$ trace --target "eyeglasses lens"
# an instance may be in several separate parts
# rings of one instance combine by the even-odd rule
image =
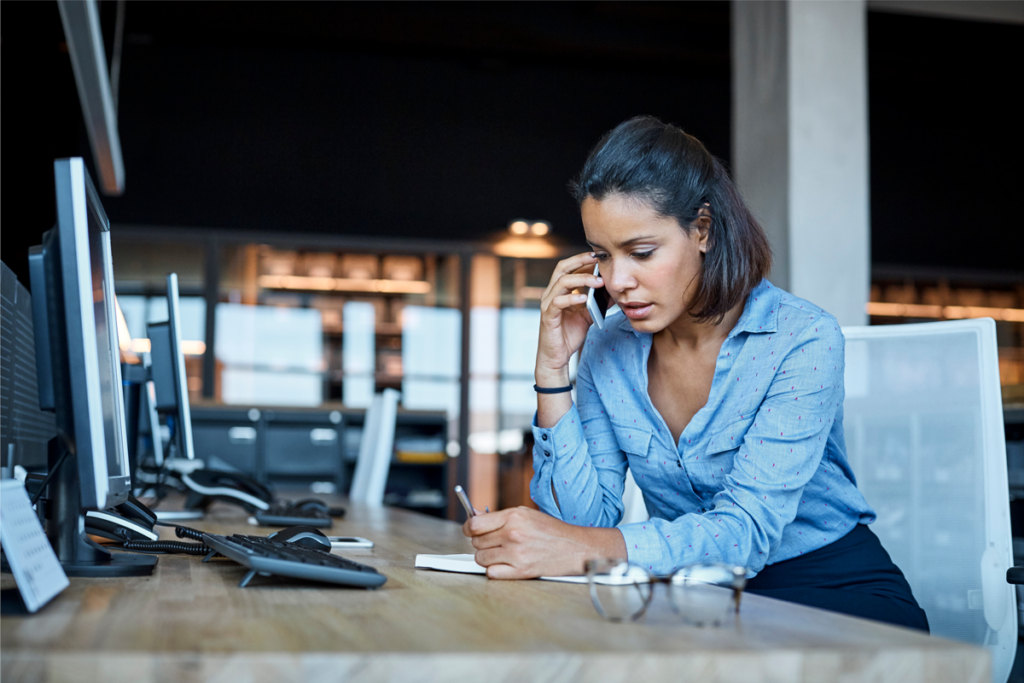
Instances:
[[[735,613],[739,591],[743,586],[742,576],[738,579],[735,573],[729,567],[710,565],[700,565],[681,569],[671,577],[671,594],[673,606],[686,622],[697,626],[719,625]]]
[[[597,561],[589,567],[590,586],[591,596],[595,606],[604,617],[614,621],[624,621],[636,618],[644,612],[650,599],[652,587],[650,575],[641,568],[623,561]]]

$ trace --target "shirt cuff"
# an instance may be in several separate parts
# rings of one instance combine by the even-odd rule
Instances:
[[[630,562],[640,565],[656,574],[666,573],[666,559],[671,563],[671,558],[666,558],[666,548],[662,542],[660,534],[653,520],[648,521],[622,525],[618,527],[623,536],[627,550],[627,558]]]
[[[535,414],[531,425],[537,452],[548,458],[554,458],[563,454],[574,453],[583,444],[581,420],[574,402],[569,409],[552,428],[541,428],[537,426],[537,418]]]

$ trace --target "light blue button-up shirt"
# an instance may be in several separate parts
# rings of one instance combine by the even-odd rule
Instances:
[[[847,458],[842,424],[844,392],[844,337],[834,316],[764,281],[749,296],[740,319],[721,347],[707,404],[694,415],[677,443],[649,397],[647,368],[653,335],[636,332],[622,313],[608,317],[604,331],[592,326],[584,343],[577,375],[577,401],[552,429],[533,428],[535,439],[532,497],[543,511],[577,526],[614,527],[623,517],[622,491],[628,466],[643,493],[650,521],[620,526],[630,559],[660,575],[695,562],[722,562],[739,565],[758,573],[764,566],[816,550],[844,536],[858,523],[871,523],[876,517],[857,487]]]

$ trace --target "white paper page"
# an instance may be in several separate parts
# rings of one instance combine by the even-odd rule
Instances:
[[[23,484],[17,480],[11,479],[0,482],[0,540],[16,583],[29,612],[35,612],[69,585],[69,581],[54,552],[31,505]]]
[[[473,554],[432,555],[424,554],[416,555],[415,567],[460,573],[485,574],[486,568],[476,563]],[[587,576],[546,576],[540,578],[541,580],[574,583],[587,583]]]

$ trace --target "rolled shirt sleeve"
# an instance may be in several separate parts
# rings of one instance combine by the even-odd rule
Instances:
[[[566,522],[581,526],[614,527],[623,517],[622,491],[628,466],[625,453],[620,449],[609,419],[596,395],[588,364],[589,358],[584,350],[577,376],[577,395],[583,408],[579,409],[575,403],[553,428],[544,429],[537,426],[535,416],[532,429],[535,442],[533,454],[534,476],[531,482],[531,497],[541,510]],[[551,490],[557,494],[557,502]]]

